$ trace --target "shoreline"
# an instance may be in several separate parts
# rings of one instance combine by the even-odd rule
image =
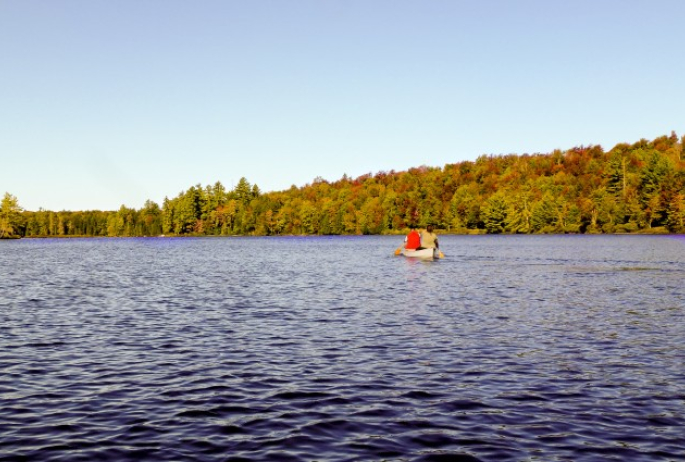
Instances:
[[[380,236],[404,236],[409,231],[405,232],[376,234],[295,234],[261,235],[248,234],[242,235],[212,235],[196,234],[141,236],[100,236],[78,235],[46,236],[26,236],[22,237],[18,236],[0,238],[0,240],[40,239],[118,239],[141,238],[171,238],[176,239],[181,238],[230,238],[253,237],[273,238],[276,237],[325,237]],[[439,237],[442,236],[567,236],[596,236],[600,235],[611,236],[653,236],[658,235],[667,236],[669,235],[674,236],[683,234],[677,233],[669,232],[662,228],[653,228],[649,230],[642,230],[634,232],[623,232],[605,233],[599,232],[577,233],[499,233],[495,234],[485,232],[485,230],[472,230],[475,232],[453,232],[436,230]]]

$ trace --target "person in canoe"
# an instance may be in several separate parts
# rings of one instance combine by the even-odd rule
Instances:
[[[428,225],[426,230],[419,233],[415,226],[410,226],[410,232],[405,238],[404,245],[395,250],[395,255],[402,255],[421,258],[444,258],[443,252],[439,250],[439,245],[437,236],[433,231],[433,225]]]
[[[409,234],[405,238],[405,250],[418,250],[422,249],[421,244],[421,236],[415,227],[411,226]]]
[[[427,229],[420,234],[420,245],[424,248],[432,248],[439,249],[439,244],[437,235],[433,231],[433,226],[429,224],[426,228]]]
[[[404,241],[404,245],[399,247],[394,251],[395,255],[400,255],[403,251],[403,246],[405,251],[412,251],[422,249],[421,244],[421,236],[414,225],[410,226],[410,230],[409,234],[405,237]]]

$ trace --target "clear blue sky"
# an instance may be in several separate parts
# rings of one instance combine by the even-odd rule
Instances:
[[[331,180],[385,170],[402,170],[423,164],[438,167],[488,154],[548,152],[580,145],[600,144],[607,150],[617,143],[685,132],[685,2],[681,0],[474,0],[470,1],[278,0],[271,1],[81,0],[0,0],[0,193],[11,192],[25,209],[74,210],[140,208],[148,198],[160,203],[195,184],[221,182],[229,189],[243,176],[266,192],[307,184],[318,176]]]

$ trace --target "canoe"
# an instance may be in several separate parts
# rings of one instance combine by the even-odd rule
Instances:
[[[407,257],[419,258],[428,259],[436,259],[440,258],[440,253],[439,249],[431,248],[425,248],[427,249],[416,250],[412,250],[402,249],[401,254]]]

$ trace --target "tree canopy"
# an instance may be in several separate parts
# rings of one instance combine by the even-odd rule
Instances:
[[[0,238],[8,238],[15,237],[20,230],[22,221],[21,212],[17,198],[9,193],[5,193],[1,202],[0,203]]]
[[[21,211],[15,197],[6,193],[0,209],[0,231],[3,235],[40,236],[255,235],[307,234],[316,235],[403,233],[409,225],[422,227],[431,224],[444,232],[461,233],[566,233],[685,232],[685,163],[682,158],[685,139],[673,134],[650,141],[643,139],[633,144],[620,143],[606,153],[601,146],[583,146],[541,154],[484,155],[475,160],[435,167],[420,166],[407,171],[370,173],[353,179],[345,175],[333,183],[317,177],[311,184],[265,194],[243,177],[230,192],[220,182],[205,186],[198,184],[159,205],[149,200],[139,211],[123,206],[117,211],[54,212],[41,210],[35,212]]]

